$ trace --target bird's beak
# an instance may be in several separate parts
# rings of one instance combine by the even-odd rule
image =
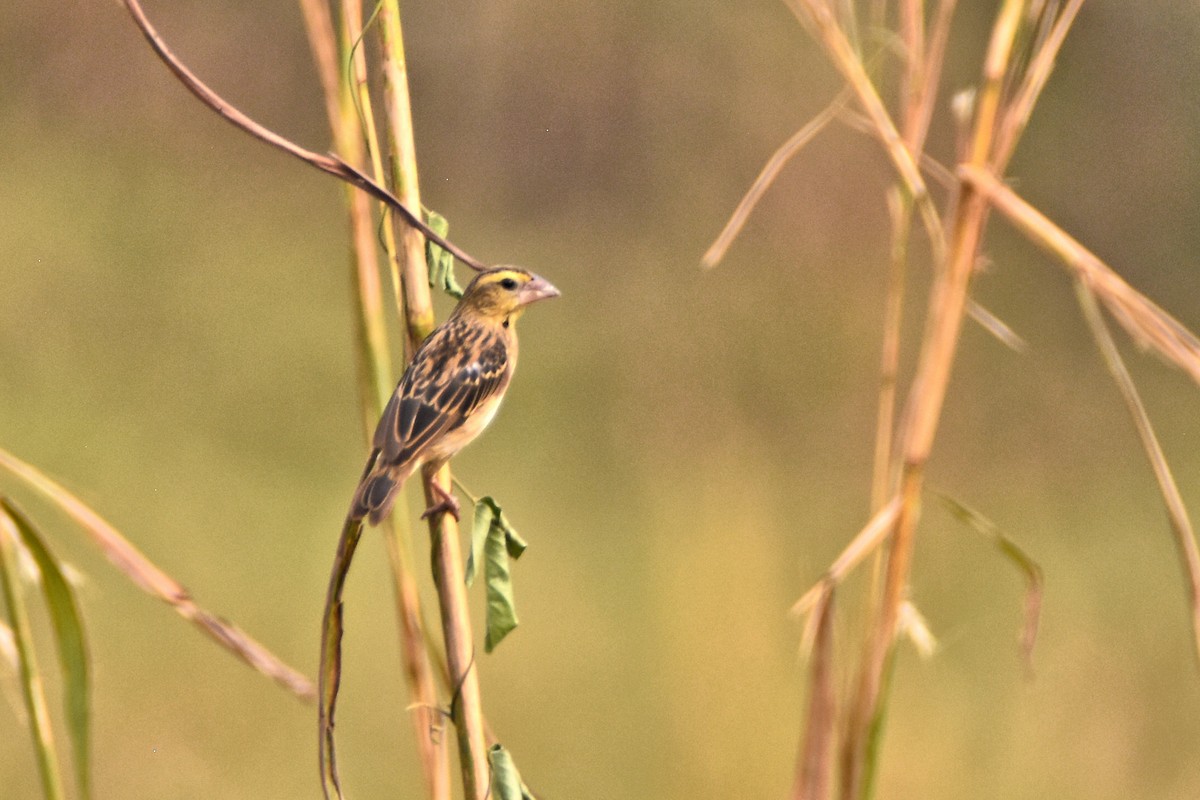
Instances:
[[[532,279],[523,285],[518,292],[518,301],[521,306],[525,306],[540,300],[556,297],[561,294],[552,284],[539,276],[535,275]]]

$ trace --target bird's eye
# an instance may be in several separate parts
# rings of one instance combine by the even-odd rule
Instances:
[[[513,290],[517,288],[517,281],[512,278],[504,278],[499,282],[502,288],[509,290]]]

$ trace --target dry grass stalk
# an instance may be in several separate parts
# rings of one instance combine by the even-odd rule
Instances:
[[[959,168],[952,173],[923,152],[956,2],[941,0],[929,17],[924,0],[897,0],[896,16],[905,59],[896,118],[903,121],[903,136],[897,133],[853,41],[857,41],[852,2],[834,7],[832,0],[784,0],[809,29],[854,92],[862,113],[845,108],[840,115],[849,125],[877,137],[895,165],[901,185],[889,195],[893,244],[885,319],[872,491],[873,518],[792,611],[808,615],[804,640],[815,656],[812,690],[814,707],[823,704],[825,655],[818,645],[830,611],[826,601],[845,574],[889,540],[884,586],[871,594],[868,636],[846,716],[841,763],[841,797],[854,799],[870,796],[887,684],[897,635],[903,627],[919,644],[925,633],[906,593],[924,483],[924,466],[933,448],[964,317],[972,316],[1006,343],[1019,349],[1023,343],[1004,325],[970,300],[968,292],[991,207],[997,207],[1037,241],[1060,256],[1133,336],[1200,380],[1200,344],[1193,335],[1006,188],[995,176],[1002,175],[1052,70],[1055,58],[1082,4],[1003,0],[992,29],[978,91],[954,108],[962,129]],[[898,446],[893,449],[897,360],[906,259],[914,205],[932,241],[934,277],[917,368],[902,421]],[[1181,501],[1142,414],[1138,423],[1168,505],[1189,579],[1200,656],[1200,557]],[[1021,649],[1027,660],[1036,632],[1041,593],[1040,568],[1013,543],[995,533],[998,547],[1024,571],[1029,586]],[[827,796],[828,783],[807,781],[809,755],[829,746],[833,733],[810,720],[793,792],[795,796]],[[954,192],[944,226],[914,166],[919,163]],[[871,3],[873,26],[884,25],[886,2]],[[721,253],[737,230],[732,221],[720,239]]]
[[[155,53],[186,88],[205,105],[234,125],[257,139],[301,160],[311,166],[358,188],[396,211],[428,238],[452,254],[461,262],[476,270],[486,269],[486,265],[432,230],[420,216],[419,209],[414,213],[389,191],[338,156],[322,154],[304,148],[259,124],[222,98],[195,75],[175,56],[149,21],[137,0],[121,0]]]
[[[893,472],[893,450],[902,322],[907,270],[909,233],[911,229],[911,205],[901,191],[893,190],[888,193],[888,206],[892,227],[892,246],[889,263],[887,296],[885,301],[883,333],[880,358],[880,383],[877,404],[876,429],[872,477],[871,509],[876,512],[894,489]]]
[[[987,217],[987,202],[977,194],[964,190],[954,207],[944,268],[935,256],[935,278],[921,353],[902,432],[900,495],[900,508],[891,540],[880,603],[873,616],[849,713],[847,732],[842,755],[842,797],[857,798],[868,793],[874,768],[873,751],[881,713],[881,697],[903,606],[907,599],[907,588],[924,478],[924,467],[933,446],[967,303],[967,292]],[[1002,89],[1017,32],[1022,2],[1011,0],[1002,7],[985,59],[984,80],[968,156],[973,163],[987,164],[1000,106]]]
[[[832,758],[837,718],[835,680],[833,664],[834,592],[832,585],[826,585],[812,611],[812,617],[816,622],[816,630],[811,652],[810,695],[807,722],[802,739],[805,744],[798,757],[792,795],[793,800],[819,800],[828,796],[832,780]]]
[[[370,150],[375,181],[385,183],[368,88],[360,3],[349,2],[342,4],[342,37],[336,37],[327,4],[318,0],[301,0],[301,6],[323,89],[335,147],[354,167],[363,168],[367,160],[364,143]],[[435,680],[426,644],[420,598],[412,563],[405,502],[398,503],[399,524],[389,521],[383,530],[394,586],[405,680],[419,758],[431,799],[442,800],[449,797],[448,760],[445,745],[433,732],[440,724]],[[369,197],[347,185],[354,279],[356,286],[357,362],[360,366],[365,433],[369,437],[392,388],[390,353],[387,341],[377,254],[376,230]],[[353,87],[340,79],[338,51],[351,64]],[[391,227],[384,229],[384,249],[394,267],[395,240]],[[328,747],[333,766],[333,742],[322,734],[322,747]],[[407,205],[415,205],[410,198],[400,196]]]
[[[391,366],[384,317],[376,247],[376,238],[370,198],[348,184],[345,189],[349,213],[351,252],[357,301],[355,308],[356,338],[364,427],[368,436],[391,389]],[[362,170],[366,162],[363,133],[349,90],[340,79],[338,51],[348,48],[347,36],[343,36],[340,46],[327,3],[322,0],[300,0],[307,34],[325,99],[326,110],[335,148],[352,167]]]
[[[1085,318],[1108,368],[1122,395],[1152,467],[1165,503],[1188,585],[1193,638],[1197,657],[1200,660],[1200,553],[1185,504],[1134,383],[1104,321],[1091,288],[1081,280],[1076,280],[1076,289]]]
[[[827,584],[837,585],[860,563],[878,547],[887,537],[896,521],[900,506],[900,497],[894,498],[874,514],[866,526],[857,534],[826,571],[821,580],[811,588],[792,606],[791,613],[797,616],[809,615],[818,605],[822,594],[825,594]]]
[[[457,519],[445,513],[432,516],[428,522],[433,552],[432,558],[442,623],[442,629],[451,694],[451,712],[457,734],[464,795],[470,800],[483,800],[490,788],[487,744],[472,629],[466,595]],[[381,7],[381,34],[384,56],[385,100],[387,105],[389,150],[393,171],[393,187],[408,208],[420,211],[417,165],[399,10],[396,0],[385,0]],[[401,235],[404,245],[403,256],[398,252],[394,263],[399,263],[397,288],[403,287],[403,312],[413,349],[433,330],[434,321],[425,254],[425,241],[418,229],[406,224]],[[446,493],[453,490],[450,466],[445,465],[433,476],[422,471],[427,506],[438,503],[430,484],[436,481]],[[430,787],[436,794],[449,792],[448,781],[437,779]]]
[[[873,130],[896,169],[906,189],[919,211],[931,243],[935,261],[940,261],[945,248],[945,238],[941,223],[915,159],[901,138],[861,59],[854,50],[845,32],[828,6],[821,0],[784,0],[802,23],[814,30],[817,39],[824,45],[829,56],[853,90],[863,110],[872,123]]]
[[[739,203],[721,232],[702,258],[702,267],[707,268],[715,267],[724,257],[733,241],[741,231],[750,214],[785,165],[835,118],[844,107],[851,97],[850,89],[846,87],[834,100],[775,151]]]
[[[1020,86],[1008,106],[997,136],[994,151],[993,168],[997,174],[1002,173],[1013,151],[1031,116],[1033,108],[1051,74],[1055,59],[1067,34],[1083,4],[1083,0],[1069,0],[1066,7],[1051,26],[1049,34],[1039,45],[1034,53]]]
[[[0,466],[17,476],[74,520],[92,539],[110,561],[146,593],[167,603],[181,616],[193,623],[223,647],[252,667],[303,699],[310,701],[316,696],[315,688],[310,680],[286,664],[235,625],[199,606],[184,586],[160,569],[96,512],[56,482],[32,466],[5,451],[0,449]]]
[[[1108,265],[996,178],[990,170],[964,164],[959,171],[963,179],[978,190],[1020,230],[1034,242],[1058,257],[1061,263],[1096,294],[1125,330],[1141,345],[1154,351],[1167,361],[1181,368],[1200,385],[1200,339],[1167,312],[1133,288]]]

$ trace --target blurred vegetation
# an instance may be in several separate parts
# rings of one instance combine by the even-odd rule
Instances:
[[[552,279],[565,296],[523,321],[521,374],[494,429],[456,462],[468,486],[498,496],[531,547],[516,567],[523,625],[481,668],[486,711],[532,786],[553,799],[780,797],[789,786],[805,696],[795,626],[784,613],[862,523],[867,507],[888,225],[880,187],[892,177],[873,142],[835,125],[786,169],[719,270],[701,274],[696,263],[767,156],[840,89],[836,77],[782,3],[567,4],[407,3],[405,24],[424,200],[451,220],[456,242],[487,261],[524,263]],[[174,83],[115,4],[72,4],[57,15],[12,2],[0,7],[0,276],[0,444],[64,481],[204,601],[312,675],[326,568],[364,454],[354,378],[341,187],[230,129]],[[1017,654],[1021,581],[986,543],[929,503],[918,540],[913,594],[942,643],[931,662],[901,651],[880,775],[880,797],[1191,798],[1200,794],[1200,694],[1178,566],[1153,478],[1060,270],[995,219],[975,296],[1030,343],[1017,355],[974,326],[966,331],[929,480],[984,513],[1044,567],[1047,592],[1031,682]],[[1200,327],[1200,47],[1200,14],[1190,7],[1095,0],[1085,6],[1011,169],[1025,195],[1193,330]],[[232,659],[130,586],[66,523],[5,482],[87,580],[80,597],[94,665],[94,784],[96,797],[303,798],[317,793],[312,711]],[[254,117],[317,150],[328,142],[320,96],[295,3],[184,3],[147,9],[166,38],[202,78]],[[343,776],[356,797],[402,796],[419,785],[399,678],[392,601],[381,547],[369,536],[348,585],[346,673],[339,722]],[[1187,501],[1198,504],[1200,395],[1184,375],[1132,353],[1130,361]],[[950,50],[947,93],[972,84],[993,8],[963,4]],[[38,779],[27,736],[3,738],[0,782],[13,797],[36,796]],[[931,150],[949,153],[952,131],[934,129]],[[12,676],[3,674],[4,698],[19,705]]]

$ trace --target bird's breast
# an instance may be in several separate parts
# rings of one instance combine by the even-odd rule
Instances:
[[[502,394],[486,400],[475,412],[471,414],[456,428],[448,432],[430,447],[426,461],[439,462],[451,458],[482,433],[485,428],[489,425],[499,409],[502,398]]]

